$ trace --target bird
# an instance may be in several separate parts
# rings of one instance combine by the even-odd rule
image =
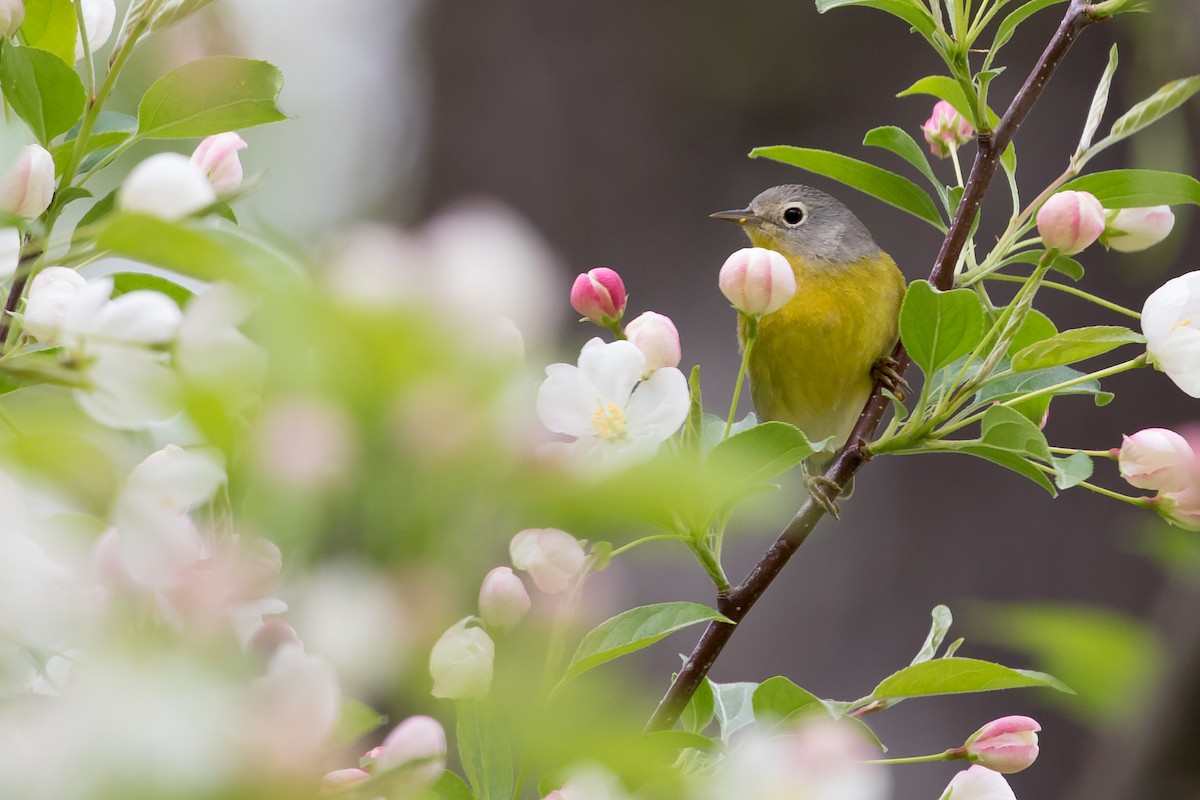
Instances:
[[[761,319],[748,367],[752,400],[759,419],[791,422],[815,442],[829,438],[833,444],[804,461],[805,483],[811,497],[837,518],[840,487],[822,476],[836,452],[847,441],[877,379],[901,398],[908,386],[890,355],[898,339],[899,312],[907,282],[893,259],[879,247],[864,224],[842,202],[815,188],[791,183],[767,189],[754,198],[746,209],[713,213],[710,217],[738,224],[754,246],[777,251],[789,261],[796,280],[797,292],[785,306]],[[745,321],[739,321],[739,344],[745,348]],[[848,497],[852,484],[841,493]]]

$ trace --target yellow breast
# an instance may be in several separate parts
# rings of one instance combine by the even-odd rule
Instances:
[[[796,425],[815,441],[834,435],[838,447],[848,436],[873,386],[872,364],[891,351],[898,337],[898,313],[905,286],[904,278],[889,255],[881,253],[876,257],[840,265],[814,264],[789,256],[798,288],[792,300],[780,310],[763,318],[748,366],[756,412],[764,419],[785,421]]]

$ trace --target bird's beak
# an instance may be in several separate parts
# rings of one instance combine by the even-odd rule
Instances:
[[[740,210],[722,211],[710,214],[710,218],[733,222],[742,225],[753,222],[757,222],[761,219],[748,208]]]

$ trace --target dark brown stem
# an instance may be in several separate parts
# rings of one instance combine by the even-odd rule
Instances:
[[[3,312],[0,316],[0,349],[7,350],[7,342],[11,327],[12,320],[29,278],[32,263],[41,255],[41,249],[30,252],[23,252],[14,275],[13,282],[6,300]],[[30,242],[27,236],[23,243],[26,248]]]
[[[970,236],[970,231],[986,191],[999,166],[1001,156],[1066,53],[1084,27],[1097,20],[1090,6],[1082,0],[1072,0],[1063,20],[1030,75],[993,131],[979,136],[977,153],[961,200],[928,279],[937,289],[949,289],[953,286],[955,266]],[[806,539],[824,514],[823,507],[809,498],[741,584],[718,600],[718,610],[736,624],[742,620]],[[665,730],[671,728],[731,637],[737,625],[715,622],[709,625],[648,723],[648,730]],[[866,444],[874,435],[889,403],[877,383],[847,442],[824,476],[842,489],[870,457]],[[912,362],[899,342],[891,354],[897,363],[896,371],[903,373]]]

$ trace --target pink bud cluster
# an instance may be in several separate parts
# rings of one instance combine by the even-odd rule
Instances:
[[[963,144],[970,141],[974,133],[972,126],[948,101],[940,100],[935,104],[930,117],[921,127],[922,133],[930,147],[931,153],[939,158],[947,158]]]
[[[1149,428],[1124,437],[1121,448],[1111,451],[1118,461],[1121,476],[1132,486],[1157,492],[1152,501],[1157,512],[1174,525],[1190,530],[1200,530],[1200,465],[1191,442],[1187,438],[1172,430],[1160,428]]]
[[[623,331],[620,326],[627,307],[627,292],[623,281],[618,273],[607,267],[597,267],[576,277],[570,293],[570,304],[583,318],[597,325],[615,330],[636,346],[645,355],[647,376],[659,368],[676,368],[681,361],[681,348],[678,330],[669,317],[652,311],[645,312],[625,325]]]
[[[360,761],[361,768],[344,768],[327,773],[322,780],[322,790],[326,793],[340,793],[386,773],[388,790],[406,797],[419,795],[434,785],[446,769],[447,739],[443,726],[436,720],[427,716],[413,716],[404,720],[389,733],[382,744],[368,751]]]

